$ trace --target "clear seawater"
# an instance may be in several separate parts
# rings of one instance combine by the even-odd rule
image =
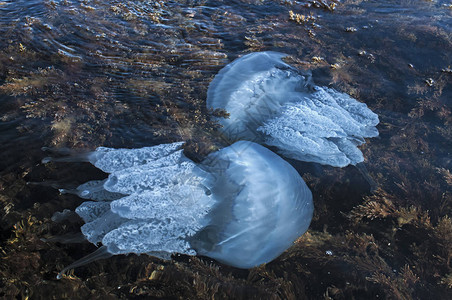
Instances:
[[[89,294],[99,297],[236,298],[271,297],[285,299],[330,297],[334,299],[373,298],[425,299],[427,295],[446,299],[452,293],[452,237],[446,216],[452,216],[452,156],[452,2],[444,0],[368,1],[210,0],[139,1],[87,0],[83,1],[9,0],[0,2],[0,185],[2,253],[0,296],[8,298],[84,297]],[[94,246],[44,242],[39,239],[76,231],[80,224],[56,224],[49,219],[55,212],[74,208],[82,202],[77,197],[59,194],[55,186],[72,185],[105,175],[85,164],[42,164],[43,147],[85,150],[101,146],[134,148],[182,140],[188,141],[187,150],[189,156],[197,160],[223,143],[213,113],[205,107],[206,93],[210,81],[222,67],[241,55],[266,49],[291,54],[291,64],[301,69],[310,69],[317,85],[329,86],[353,96],[379,115],[380,138],[368,140],[362,148],[369,173],[378,184],[379,190],[373,195],[359,172],[352,167],[340,169],[305,163],[291,162],[306,180],[314,195],[315,213],[309,233],[282,257],[263,267],[248,271],[227,267],[205,258],[176,257],[170,263],[146,256],[115,258],[75,270],[75,279],[53,279],[61,268],[93,250]],[[372,211],[368,201],[381,205]]]

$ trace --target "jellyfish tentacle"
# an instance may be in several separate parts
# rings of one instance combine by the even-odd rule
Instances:
[[[378,189],[378,185],[376,181],[372,178],[367,169],[364,163],[365,162],[361,162],[357,164],[356,163],[356,167],[360,172],[364,178],[368,183],[370,186],[370,192],[373,193]]]
[[[74,243],[80,243],[87,242],[86,237],[80,232],[78,233],[71,233],[58,236],[54,236],[47,238],[41,238],[41,241],[50,243],[57,242],[69,244]]]
[[[51,156],[46,157],[42,159],[42,163],[45,164],[51,162],[89,162],[89,158],[92,152],[87,150],[75,150],[67,148],[58,148],[42,147],[41,150],[45,152],[48,152]]]
[[[111,257],[113,254],[109,252],[107,247],[106,246],[102,246],[92,253],[87,255],[64,268],[58,273],[57,278],[57,279],[61,279],[66,272],[70,270],[90,263],[100,259],[105,259]]]

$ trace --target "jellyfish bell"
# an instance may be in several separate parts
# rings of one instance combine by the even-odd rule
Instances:
[[[226,264],[241,268],[250,268],[272,260],[278,256],[290,246],[296,238],[300,236],[307,230],[311,220],[313,211],[312,194],[298,173],[291,165],[269,150],[255,143],[240,141],[232,145],[210,155],[203,163],[203,167],[216,177],[211,189],[216,204],[207,215],[210,221],[208,225],[195,235],[191,243],[198,253],[215,259]]]
[[[138,149],[118,149],[100,148],[88,155],[88,160],[102,170],[110,174],[106,181],[97,181],[92,184],[86,183],[73,192],[95,201],[83,202],[75,211],[85,222],[81,229],[87,240],[94,244],[102,243],[102,248],[67,267],[62,272],[97,259],[119,254],[136,253],[145,253],[169,260],[172,253],[207,256],[229,265],[241,268],[249,268],[273,260],[289,247],[293,241],[306,231],[310,223],[313,211],[312,194],[296,170],[277,155],[260,145],[247,141],[240,141],[209,155],[201,164],[196,164],[183,155],[182,142]]]
[[[304,73],[281,61],[286,54],[275,52],[258,52],[249,54],[237,59],[222,69],[215,77],[209,86],[207,96],[207,107],[215,109],[225,109],[229,114],[229,118],[218,120],[223,126],[223,133],[232,140],[249,140],[276,147],[281,154],[293,159],[340,167],[358,164],[365,159],[357,147],[365,142],[364,137],[378,137],[378,131],[375,126],[379,123],[378,116],[361,103],[347,95],[326,87],[314,86],[309,73]]]
[[[244,139],[261,141],[261,137],[257,134],[256,129],[266,120],[273,116],[280,110],[282,105],[290,100],[287,93],[282,91],[296,91],[309,90],[310,78],[310,73],[303,74],[281,60],[286,54],[275,52],[260,52],[246,55],[225,66],[214,78],[209,86],[207,94],[207,106],[215,109],[220,108],[226,110],[229,114],[229,118],[218,120],[224,127],[224,133],[232,139]],[[292,73],[299,75],[302,80],[300,81],[298,76],[291,76]]]

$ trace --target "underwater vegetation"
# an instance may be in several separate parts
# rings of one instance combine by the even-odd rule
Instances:
[[[49,1],[0,1],[0,159],[0,298],[10,299],[89,298],[120,299],[162,298],[167,299],[452,299],[451,149],[452,141],[452,63],[450,51],[452,47],[450,1],[285,1],[258,0],[148,1],[83,0]],[[312,72],[316,85],[334,89],[366,104],[379,117],[378,136],[359,146],[369,173],[379,186],[372,195],[360,173],[353,167],[335,168],[314,163],[290,161],[312,192],[315,209],[309,230],[286,251],[272,262],[247,270],[231,267],[203,256],[173,255],[170,261],[146,255],[118,255],[77,268],[56,279],[58,271],[97,249],[92,243],[73,244],[44,241],[73,232],[78,234],[84,221],[75,215],[59,223],[52,221],[53,213],[74,210],[86,200],[70,194],[61,194],[52,186],[63,186],[72,191],[83,183],[109,176],[88,163],[41,163],[43,146],[93,150],[102,145],[117,148],[134,148],[184,141],[184,155],[198,165],[209,154],[228,145],[217,120],[228,115],[223,111],[211,111],[206,106],[208,86],[220,69],[238,58],[257,51],[275,51],[290,54],[284,62],[303,72]]]

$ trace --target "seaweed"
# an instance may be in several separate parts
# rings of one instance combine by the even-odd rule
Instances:
[[[8,299],[88,298],[125,299],[159,298],[210,299],[361,299],[365,298],[400,299],[452,299],[452,210],[450,145],[452,136],[450,55],[443,50],[452,48],[451,37],[444,24],[450,19],[450,9],[438,3],[410,1],[397,4],[387,16],[375,12],[375,3],[366,1],[155,1],[69,1],[36,1],[30,8],[25,0],[14,6],[10,1],[0,2],[0,107],[1,111],[0,212],[0,297]],[[367,168],[379,187],[373,194],[359,172],[353,167],[339,169],[292,161],[314,194],[315,213],[310,230],[296,241],[292,247],[273,262],[248,270],[232,268],[204,257],[174,256],[169,262],[145,255],[117,256],[78,268],[57,281],[55,276],[64,266],[94,250],[92,245],[51,242],[52,237],[78,232],[82,220],[56,223],[51,220],[53,213],[77,207],[81,200],[71,195],[60,195],[54,186],[73,185],[106,175],[85,164],[41,164],[43,146],[67,147],[73,149],[93,149],[99,146],[138,147],[186,139],[185,154],[196,161],[230,142],[219,133],[216,118],[227,117],[227,111],[209,111],[205,106],[206,91],[210,82],[219,69],[240,55],[260,50],[274,50],[291,54],[290,64],[313,73],[316,84],[328,86],[349,94],[366,104],[380,116],[380,139],[373,139],[361,147]]]

